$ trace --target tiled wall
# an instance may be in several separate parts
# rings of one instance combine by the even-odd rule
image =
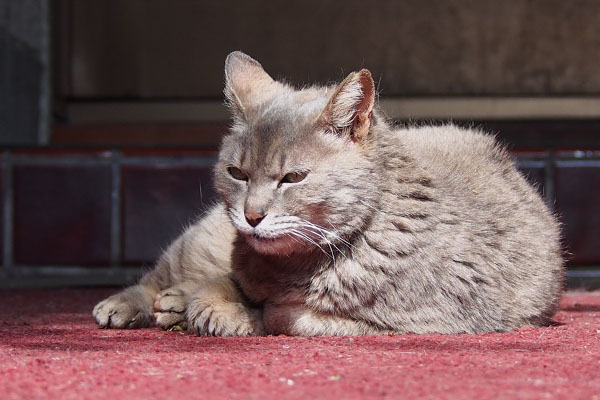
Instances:
[[[548,201],[549,206],[553,208],[562,224],[563,239],[572,276],[578,274],[574,272],[583,267],[600,267],[600,151],[588,150],[550,150],[541,152],[515,152],[521,170],[528,176],[529,180],[540,185],[540,189]],[[591,273],[593,277],[599,274]]]
[[[123,284],[132,280],[143,270],[139,267],[150,267],[163,249],[216,198],[211,183],[211,168],[216,159],[215,151],[193,150],[167,150],[153,151],[131,150],[43,150],[6,150],[1,157],[0,191],[3,207],[0,214],[2,266],[0,272],[4,286],[74,284],[78,285]],[[550,205],[556,209],[564,226],[565,241],[571,254],[571,273],[576,273],[579,266],[600,265],[600,205],[598,198],[600,183],[600,151],[564,150],[514,151],[520,168],[549,200]]]
[[[555,178],[556,186],[556,208],[564,225],[563,229],[568,248],[571,253],[572,263],[583,264],[593,264],[600,265],[600,151],[592,152],[575,151],[571,152],[558,152],[557,156]]]
[[[3,211],[0,215],[2,226],[0,245],[3,260],[1,270],[4,286],[16,285],[97,284],[117,284],[130,282],[143,270],[139,267],[150,267],[163,249],[216,198],[211,183],[211,170],[216,158],[216,152],[199,150],[167,150],[147,151],[125,150],[63,150],[41,149],[5,151],[1,159],[0,191],[2,195]]]

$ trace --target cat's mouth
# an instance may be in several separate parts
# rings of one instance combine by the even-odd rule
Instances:
[[[268,254],[272,254],[287,255],[292,253],[298,249],[298,242],[288,235],[282,234],[283,235],[265,237],[254,233],[246,234],[245,232],[243,235],[247,243],[259,253]]]

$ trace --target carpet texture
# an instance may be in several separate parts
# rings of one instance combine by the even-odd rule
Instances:
[[[91,315],[92,305],[115,290],[85,289],[62,289],[58,290],[7,290],[0,292],[0,399],[134,399],[141,398],[270,399],[351,399],[355,398],[464,399],[600,399],[600,295],[570,293],[564,296],[560,310],[555,319],[560,325],[539,329],[524,329],[512,332],[476,335],[410,335],[328,338],[261,337],[257,338],[201,338],[188,333],[162,331],[157,328],[131,331],[98,329]]]

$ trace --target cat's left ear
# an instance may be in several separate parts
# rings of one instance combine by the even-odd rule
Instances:
[[[277,87],[277,83],[266,73],[260,63],[244,53],[239,51],[234,51],[227,56],[225,63],[225,86],[224,93],[235,117],[245,117],[255,107],[271,95]]]
[[[366,68],[360,71],[351,73],[338,87],[332,96],[327,105],[320,118],[320,123],[326,125],[326,130],[331,131],[341,136],[347,135],[356,143],[360,142],[367,137],[371,126],[373,109],[376,95],[374,82],[370,73]]]

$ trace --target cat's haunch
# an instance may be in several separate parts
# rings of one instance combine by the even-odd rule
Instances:
[[[178,238],[160,258],[155,268],[137,284],[99,303],[92,313],[102,328],[139,328],[155,322],[165,329],[181,325],[201,335],[353,335],[395,333],[467,333],[501,331],[547,324],[555,312],[563,284],[563,262],[558,223],[538,193],[517,170],[509,155],[489,134],[450,125],[393,128],[377,108],[375,87],[369,70],[353,72],[338,85],[296,88],[272,79],[255,59],[236,51],[227,57],[225,68],[225,95],[234,120],[229,134],[223,140],[214,173],[214,183],[221,200]]]

